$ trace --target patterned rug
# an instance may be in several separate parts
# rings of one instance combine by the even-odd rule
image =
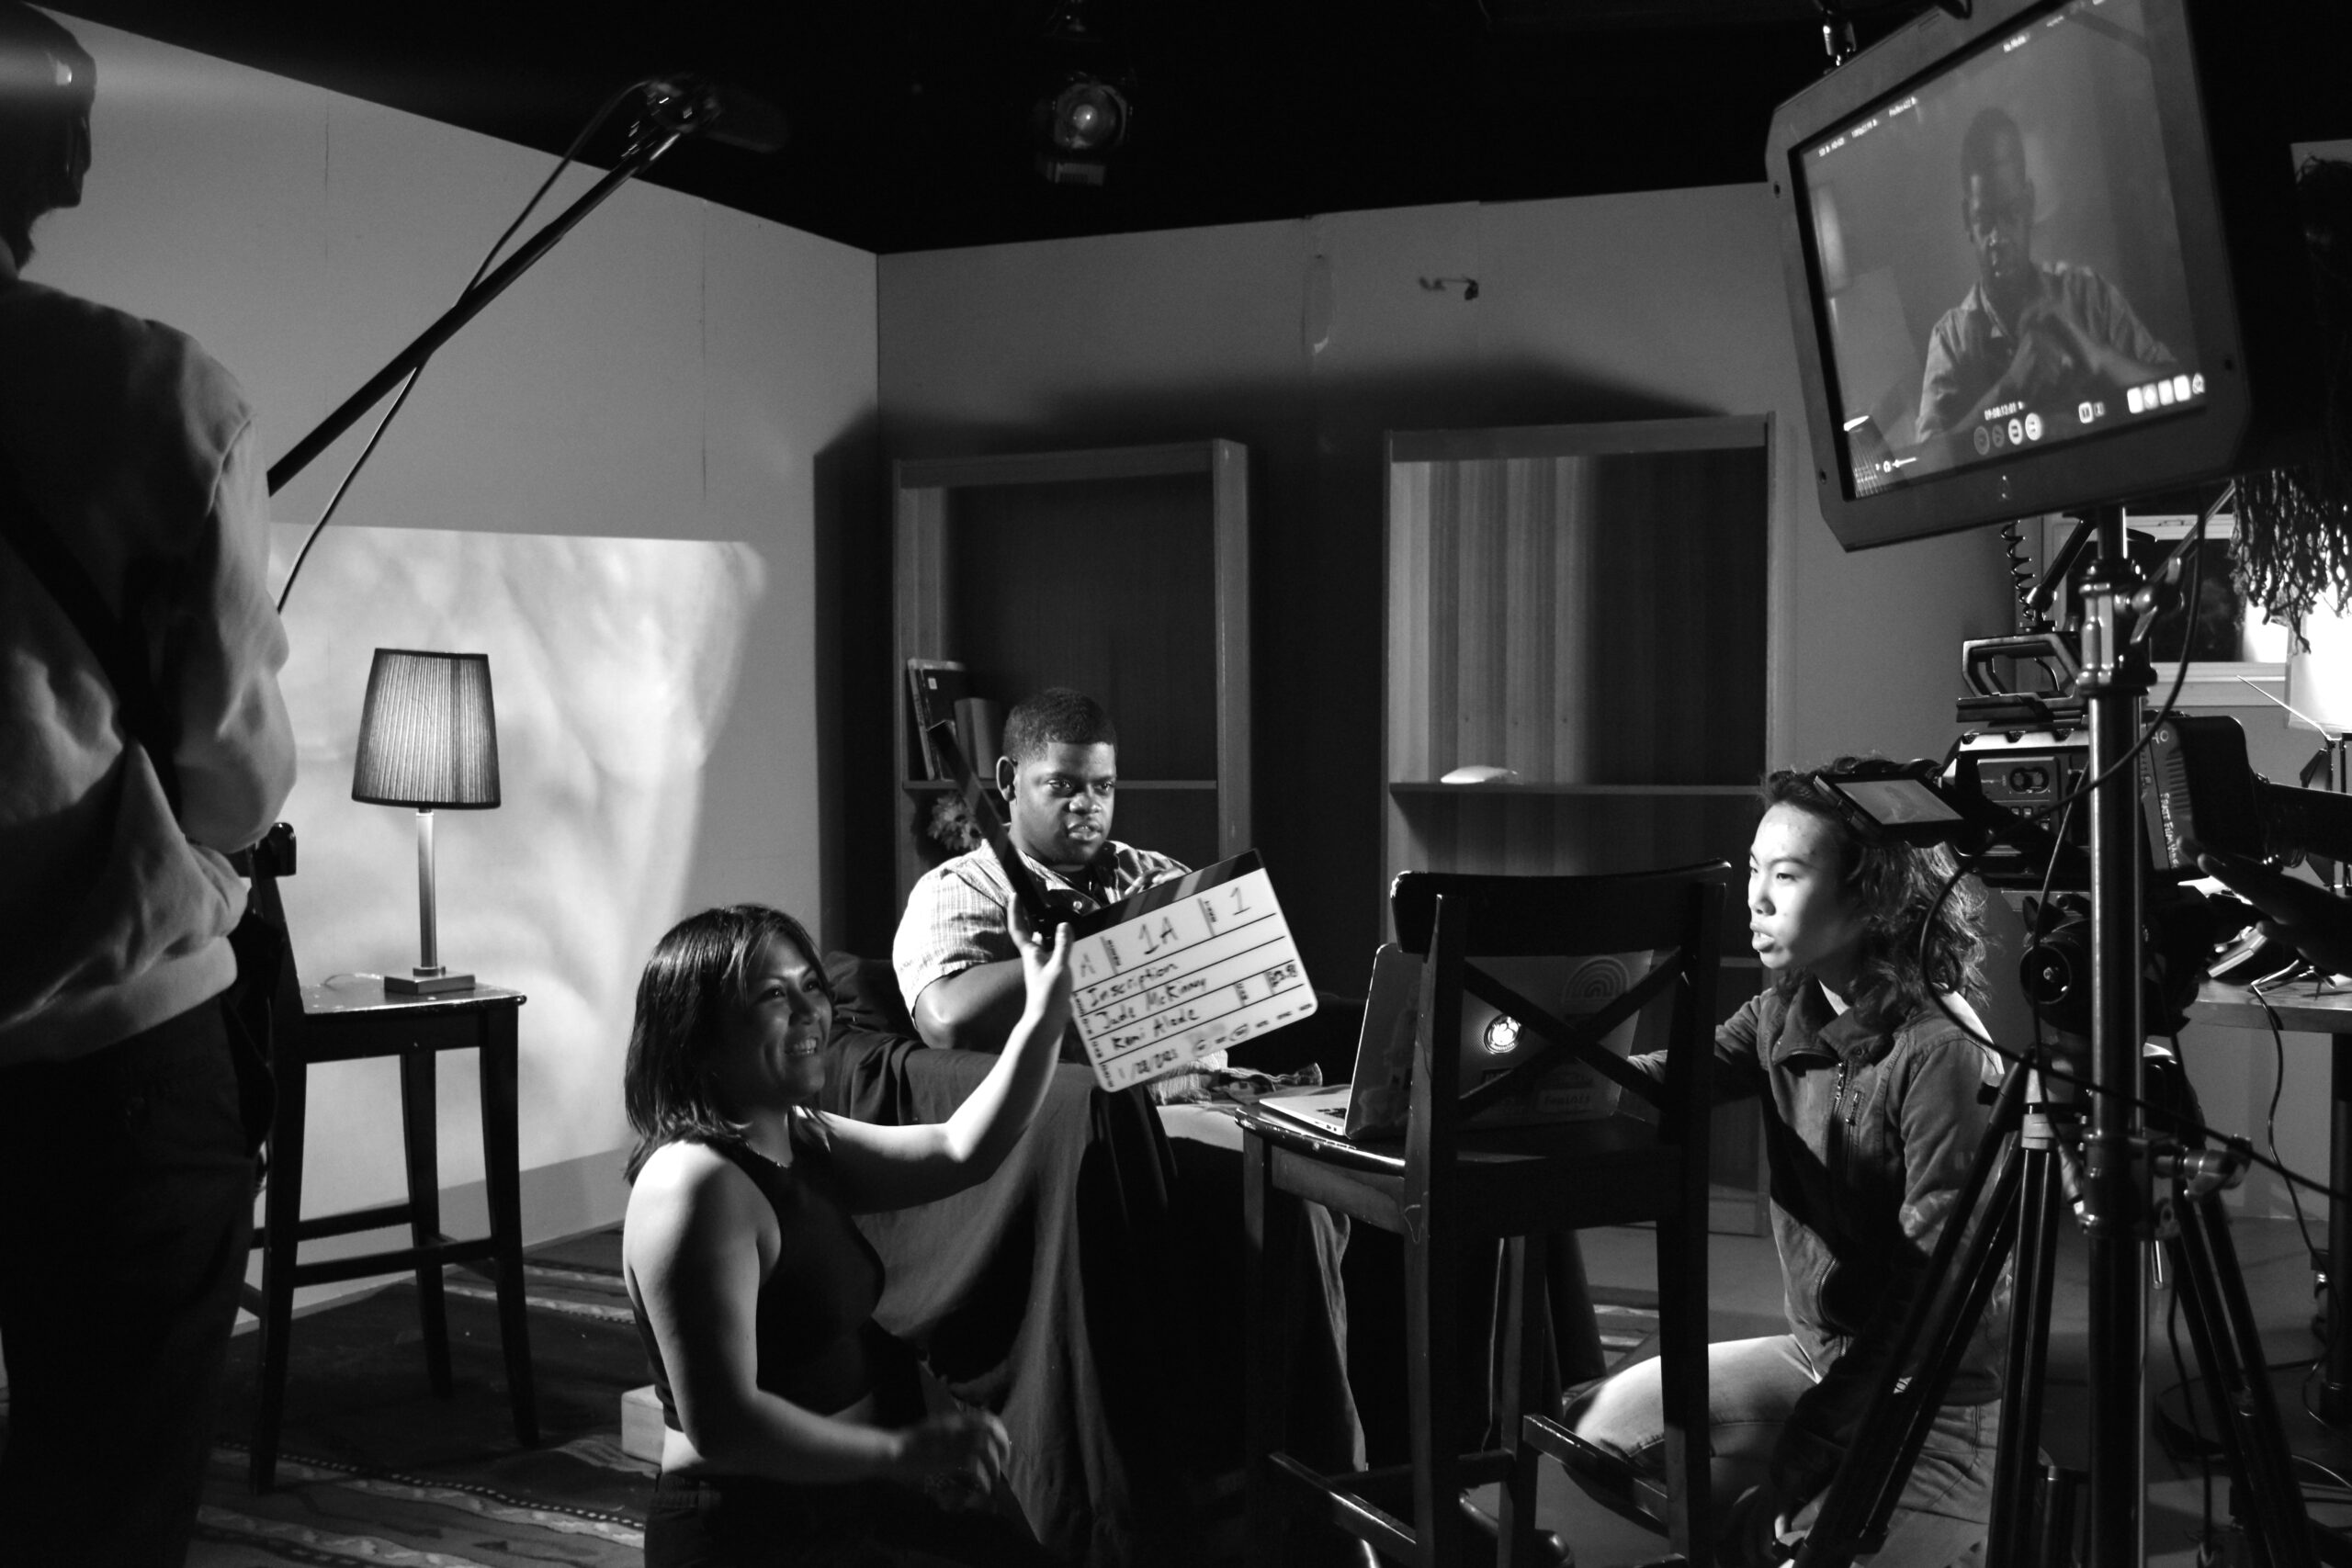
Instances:
[[[647,1379],[619,1277],[616,1231],[535,1247],[527,1259],[531,1348],[541,1427],[541,1446],[524,1450],[513,1435],[492,1292],[486,1279],[453,1269],[446,1283],[454,1393],[444,1400],[429,1391],[413,1282],[398,1282],[298,1318],[293,1325],[283,1431],[274,1489],[256,1496],[246,1484],[256,1341],[249,1331],[233,1344],[219,1441],[189,1561],[191,1568],[543,1568],[549,1564],[636,1567],[653,1468],[619,1450],[620,1395]]]
[[[617,1230],[534,1247],[527,1259],[531,1345],[543,1440],[525,1450],[513,1436],[492,1287],[486,1279],[458,1269],[446,1276],[454,1394],[442,1400],[429,1391],[413,1283],[400,1280],[296,1319],[276,1486],[257,1496],[246,1485],[256,1338],[247,1331],[232,1346],[219,1443],[189,1558],[190,1568],[638,1568],[652,1468],[619,1450],[619,1398],[645,1380],[645,1367],[620,1280]],[[1656,1311],[1643,1292],[1595,1290],[1604,1348],[1614,1361],[1656,1330]]]

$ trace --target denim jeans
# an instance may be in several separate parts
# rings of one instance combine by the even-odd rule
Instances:
[[[1996,1401],[1975,1405],[1946,1405],[1939,1410],[1896,1505],[1883,1547],[1866,1560],[1882,1568],[1942,1568],[1980,1556],[1989,1514],[2000,1404]],[[1796,1401],[1818,1380],[1793,1337],[1776,1336],[1709,1346],[1709,1414],[1712,1448],[1711,1501],[1718,1523],[1744,1490],[1765,1480],[1775,1444]],[[1566,1423],[1589,1442],[1628,1461],[1645,1475],[1663,1476],[1665,1436],[1658,1359],[1636,1362],[1570,1400]]]
[[[0,1068],[0,1340],[8,1364],[8,1439],[0,1462],[0,1562],[101,1568],[175,1568],[184,1560],[210,1450],[220,1376],[244,1273],[251,1234],[254,1168],[245,1149],[235,1067],[217,1000],[81,1059]]]

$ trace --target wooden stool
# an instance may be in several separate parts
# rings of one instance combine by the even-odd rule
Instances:
[[[286,1005],[296,987],[282,987],[272,1050],[277,1098],[269,1135],[265,1217],[252,1242],[263,1254],[262,1286],[246,1290],[246,1303],[260,1318],[259,1370],[249,1481],[256,1493],[272,1485],[280,1432],[293,1294],[297,1287],[414,1270],[431,1387],[446,1398],[452,1391],[442,1275],[447,1264],[488,1259],[494,1267],[502,1341],[516,1436],[527,1447],[539,1438],[526,1318],[518,1168],[517,1017],[524,995],[492,987],[432,996],[387,995],[379,983],[299,987],[299,1011]],[[389,1056],[400,1060],[407,1200],[307,1221],[300,1216],[308,1068],[314,1064]],[[438,1052],[478,1050],[489,1236],[458,1241],[440,1234],[435,1072]],[[333,1260],[298,1263],[300,1242],[407,1224],[412,1245]]]

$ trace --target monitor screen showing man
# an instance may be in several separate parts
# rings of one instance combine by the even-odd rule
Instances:
[[[2007,463],[2033,451],[2200,410],[2208,402],[2172,175],[2160,129],[2165,104],[2151,61],[2143,0],[2080,0],[1988,39],[1975,52],[1816,140],[1797,161],[1824,293],[1834,367],[1831,397],[1853,495],[1867,496],[1956,468]]]

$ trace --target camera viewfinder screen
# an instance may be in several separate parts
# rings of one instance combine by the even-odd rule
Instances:
[[[1924,823],[1958,823],[1962,818],[1918,780],[1896,779],[1869,781],[1843,779],[1835,781],[1834,787],[1875,821],[1888,828]]]
[[[2076,0],[1985,43],[1803,150],[1797,161],[1834,365],[1832,401],[1854,497],[1877,493],[1951,469],[2008,462],[2138,423],[2196,413],[2206,399],[2142,0]]]

